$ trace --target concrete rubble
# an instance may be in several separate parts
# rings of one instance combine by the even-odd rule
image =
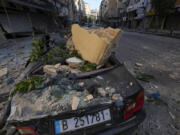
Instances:
[[[72,102],[71,106],[72,104],[72,110],[76,110],[79,104],[80,100],[79,98],[75,96],[74,98],[73,96]]]
[[[83,65],[84,63],[84,61],[76,57],[73,57],[66,60],[66,61],[70,67],[75,68],[77,68]]]
[[[86,96],[84,100],[86,102],[87,102],[93,99],[93,95],[89,94],[91,95]]]
[[[8,71],[8,69],[6,68],[2,68],[4,69],[0,69],[0,77],[2,77],[6,75],[7,75]]]
[[[76,24],[75,24],[73,25],[72,26],[72,39],[74,46],[75,49],[81,54],[83,59],[92,63],[94,63],[98,65],[103,65],[107,60],[111,54],[111,52],[115,49],[117,42],[119,39],[122,33],[123,32],[119,29],[108,28],[104,29],[105,28],[93,29],[87,29],[83,28]]]
[[[22,93],[18,92],[12,97],[11,106],[11,112],[8,121],[28,121],[32,119],[45,117],[57,115],[64,112],[77,110],[81,108],[87,107],[99,104],[108,103],[119,100],[122,100],[121,94],[117,90],[117,88],[115,88],[106,82],[102,76],[98,76],[93,78],[81,79],[73,79],[69,76],[75,76],[79,74],[84,74],[79,68],[88,63],[94,63],[98,65],[105,65],[111,53],[116,46],[116,42],[121,35],[122,31],[118,29],[114,29],[110,28],[105,29],[101,28],[96,30],[87,30],[77,25],[72,25],[72,41],[70,38],[66,45],[66,49],[60,49],[61,55],[65,61],[53,65],[49,65],[43,64],[42,69],[37,71],[42,73],[34,75],[44,77],[44,81],[32,90],[26,93]],[[82,57],[82,59],[78,58],[78,57],[65,54],[65,58],[63,52],[67,49],[71,50],[69,51],[77,50]],[[86,75],[89,72],[85,72]],[[71,46],[70,49],[67,47]],[[81,38],[78,36],[82,36]]]

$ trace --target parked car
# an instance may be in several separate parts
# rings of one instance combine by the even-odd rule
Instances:
[[[82,135],[86,134],[87,135],[112,135],[128,131],[137,127],[145,118],[145,112],[143,108],[144,102],[144,90],[132,75],[128,71],[124,65],[122,64],[114,57],[111,57],[107,66],[97,70],[78,74],[70,78],[73,79],[80,79],[86,81],[84,82],[89,82],[89,87],[94,86],[90,83],[95,79],[98,85],[106,85],[103,83],[107,82],[111,86],[115,87],[121,93],[122,99],[111,101],[113,100],[105,99],[101,102],[96,102],[96,104],[82,108],[72,111],[73,110],[63,113],[59,114],[55,116],[49,116],[41,118],[31,120],[31,121],[22,122],[18,121],[12,122],[10,123],[18,128],[19,134],[24,135]],[[95,94],[97,92],[92,92]]]

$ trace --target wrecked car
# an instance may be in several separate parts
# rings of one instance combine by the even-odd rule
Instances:
[[[8,120],[8,124],[15,126],[17,129],[19,134],[24,135],[64,135],[88,134],[111,135],[121,133],[138,126],[145,118],[145,113],[143,109],[144,101],[144,91],[143,89],[136,80],[128,71],[123,64],[118,61],[114,53],[103,54],[103,57],[87,57],[89,61],[85,61],[86,57],[84,57],[82,61],[77,53],[72,53],[69,55],[62,53],[66,52],[66,48],[61,46],[61,55],[59,55],[67,58],[62,62],[49,65],[40,66],[31,74],[30,78],[28,74],[27,79],[22,81],[16,85],[16,89],[11,93],[12,97],[11,104],[11,111]],[[111,28],[105,31],[114,34]],[[85,51],[82,49],[82,55],[87,55]],[[104,42],[99,40],[98,44],[103,44]],[[94,61],[95,64],[89,62],[90,60]],[[98,62],[102,65],[97,67]],[[78,45],[82,44],[77,40]],[[80,51],[82,46],[78,46]],[[98,32],[92,32],[98,34]],[[42,42],[38,42],[39,45]],[[56,47],[54,50],[58,50]],[[108,52],[106,49],[104,52]]]
[[[87,95],[80,86],[76,86],[80,88],[78,88],[78,92],[69,90],[71,92],[75,92],[68,95],[65,94],[61,101],[62,102],[67,103],[67,105],[57,105],[51,106],[50,110],[45,110],[44,108],[42,113],[38,108],[41,104],[31,104],[36,106],[38,111],[31,116],[33,110],[29,110],[25,105],[21,113],[17,111],[13,113],[19,113],[15,119],[12,115],[9,118],[9,122],[17,127],[18,131],[23,135],[31,134],[32,135],[43,135],[76,134],[114,134],[119,133],[134,127],[141,123],[145,119],[145,114],[143,109],[144,99],[144,93],[143,89],[137,82],[134,78],[126,69],[123,64],[122,64],[117,61],[111,61],[112,66],[97,70],[89,72],[80,73],[76,75],[74,73],[69,79],[73,81],[74,79],[79,82],[84,82],[84,87],[88,88]],[[83,98],[80,102],[78,106],[76,110],[72,110],[66,98],[69,98],[69,100],[74,97],[75,94],[78,98],[77,100],[81,100],[79,98]],[[29,96],[33,96],[31,94],[23,95],[22,98],[27,98],[28,101]],[[91,99],[84,100],[89,94],[94,96],[89,98]],[[47,116],[51,113],[55,116]],[[12,105],[16,103],[12,101]],[[79,102],[75,99],[74,103],[75,102]],[[57,110],[53,110],[54,108],[59,109]],[[37,96],[36,98],[42,98]],[[23,121],[26,119],[28,121]]]

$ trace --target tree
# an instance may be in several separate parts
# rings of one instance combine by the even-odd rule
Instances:
[[[159,17],[163,18],[162,21],[161,25],[161,29],[165,28],[164,27],[167,16],[171,13],[170,12],[174,7],[176,0],[152,0],[151,3],[152,3],[152,7],[153,7],[157,15],[159,15]]]

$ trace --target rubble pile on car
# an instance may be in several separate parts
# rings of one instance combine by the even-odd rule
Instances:
[[[30,65],[36,63],[28,72],[22,73],[23,75],[19,81],[19,83],[26,85],[27,90],[17,91],[22,88],[20,84],[16,84],[14,89],[11,93],[12,98],[11,105],[11,112],[8,121],[26,121],[32,119],[39,118],[51,115],[56,115],[63,112],[70,111],[89,106],[92,106],[98,103],[110,102],[113,100],[123,100],[121,95],[118,93],[116,93],[116,89],[108,85],[105,81],[103,86],[97,84],[98,81],[104,81],[104,78],[99,75],[92,79],[90,78],[80,79],[82,78],[76,78],[77,75],[85,73],[90,74],[90,72],[99,69],[111,66],[112,65],[108,63],[108,59],[116,46],[116,43],[121,35],[122,31],[118,29],[107,28],[107,29],[102,28],[94,30],[95,29],[86,29],[79,26],[76,24],[72,26],[72,36],[67,42],[66,46],[61,44],[51,48],[53,49],[47,53],[42,53],[42,57],[38,56],[38,60],[32,62],[32,60]],[[30,80],[34,76],[39,76],[42,78],[41,81],[35,80]],[[34,54],[32,58],[37,58]],[[32,73],[30,71],[33,69]],[[18,88],[19,85],[21,88]]]

